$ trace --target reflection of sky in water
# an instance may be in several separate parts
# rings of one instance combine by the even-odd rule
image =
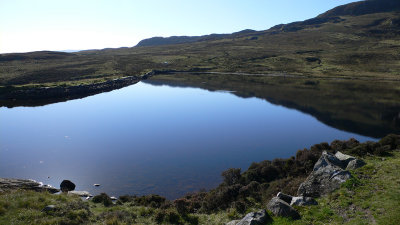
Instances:
[[[362,142],[369,138],[345,132],[326,126],[310,116],[297,111],[270,104],[266,101],[255,98],[242,99],[226,92],[211,92],[194,88],[176,88],[139,83],[122,89],[81,99],[39,107],[0,108],[0,177],[32,178],[57,186],[64,179],[69,179],[76,183],[78,190],[104,191],[113,195],[158,193],[170,197],[177,197],[183,193],[216,186],[219,182],[221,171],[231,167],[246,169],[252,162],[295,155],[296,151],[316,143],[329,142],[335,139],[347,139],[353,136]],[[98,188],[92,188],[93,183],[103,184]]]

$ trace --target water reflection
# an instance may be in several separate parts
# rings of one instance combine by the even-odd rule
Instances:
[[[0,108],[0,177],[31,178],[57,186],[64,179],[69,179],[75,182],[78,190],[87,190],[93,193],[106,192],[112,195],[157,193],[172,198],[178,197],[188,192],[215,187],[220,181],[220,173],[227,168],[233,167],[246,169],[252,162],[294,155],[297,150],[325,141],[330,142],[336,139],[347,139],[353,136],[361,141],[371,140],[371,138],[335,129],[302,112],[273,104],[259,98],[246,98],[236,97],[238,93],[212,92],[203,89],[186,87],[156,86],[142,82],[122,89],[81,99],[38,107]],[[99,188],[92,187],[94,183],[101,183]],[[225,88],[218,88],[218,90],[232,90]]]

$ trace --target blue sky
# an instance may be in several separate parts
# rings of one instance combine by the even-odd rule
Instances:
[[[43,50],[96,49],[110,47],[131,47],[137,44],[141,39],[157,36],[190,35],[201,35],[213,33],[230,33],[246,29],[264,30],[277,24],[286,23],[308,19],[316,16],[336,6],[349,3],[356,0],[204,0],[200,1],[182,0],[48,0],[0,0],[0,53],[15,52],[23,52]]]

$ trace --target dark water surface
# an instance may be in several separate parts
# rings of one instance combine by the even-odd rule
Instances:
[[[176,198],[188,192],[215,187],[220,181],[220,175],[222,171],[232,167],[246,169],[253,162],[295,155],[296,151],[321,142],[330,142],[336,139],[348,139],[352,137],[362,141],[375,139],[343,131],[325,125],[313,117],[295,110],[271,104],[264,100],[256,98],[241,98],[227,92],[212,92],[197,88],[157,86],[141,82],[125,88],[81,99],[37,107],[0,108],[0,177],[23,178],[34,179],[57,187],[63,179],[71,179],[77,186],[77,190],[87,190],[93,193],[106,192],[111,195],[156,193],[171,198]],[[102,184],[99,188],[93,188],[94,183]]]

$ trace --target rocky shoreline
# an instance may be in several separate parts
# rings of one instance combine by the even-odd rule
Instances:
[[[241,173],[239,169],[229,169],[222,173],[224,180],[221,185],[212,190],[190,194],[178,199],[170,201],[161,196],[156,195],[138,196],[123,195],[118,198],[110,197],[104,193],[92,197],[88,192],[80,191],[75,191],[75,184],[68,180],[64,180],[60,185],[60,189],[66,194],[76,195],[87,198],[86,204],[103,204],[105,208],[115,205],[128,205],[134,207],[147,207],[160,213],[154,215],[155,220],[161,223],[169,220],[168,213],[172,213],[173,218],[187,220],[191,218],[187,215],[201,213],[205,215],[222,212],[228,213],[233,211],[242,215],[240,220],[238,216],[232,216],[231,221],[227,219],[229,225],[259,224],[266,224],[278,218],[284,218],[290,221],[298,219],[302,220],[305,211],[314,205],[322,206],[327,204],[323,198],[330,195],[336,190],[350,185],[353,189],[358,181],[358,175],[361,170],[371,169],[371,161],[367,157],[378,157],[379,161],[385,161],[384,156],[390,157],[393,153],[398,154],[400,147],[400,135],[391,134],[376,142],[359,143],[355,138],[347,141],[334,140],[330,145],[323,143],[312,146],[310,150],[306,149],[297,151],[296,157],[284,160],[280,159],[252,164],[247,171]],[[60,190],[32,180],[10,179],[0,178],[0,191],[7,195],[8,191],[20,189],[54,193]],[[284,179],[276,177],[279,170],[290,169],[300,173],[286,173]],[[56,205],[47,205],[42,210],[52,210],[62,206]],[[301,164],[311,164],[303,169],[302,169]],[[259,170],[261,173],[259,178],[255,172]],[[296,190],[286,188],[292,185]],[[252,180],[246,180],[250,174]],[[362,175],[367,179],[372,177]],[[258,178],[268,179],[263,181]]]
[[[0,178],[0,192],[4,192],[5,191],[22,189],[23,190],[46,191],[52,193],[56,193],[60,191],[60,190],[49,185],[38,182],[34,180],[19,179],[5,178]]]
[[[151,74],[146,74],[141,76],[134,76],[124,77],[103,82],[73,86],[42,87],[28,88],[23,88],[5,87],[0,96],[0,106],[12,107],[21,106],[37,106],[81,98],[93,95],[118,89],[137,83],[142,79],[146,79]]]

